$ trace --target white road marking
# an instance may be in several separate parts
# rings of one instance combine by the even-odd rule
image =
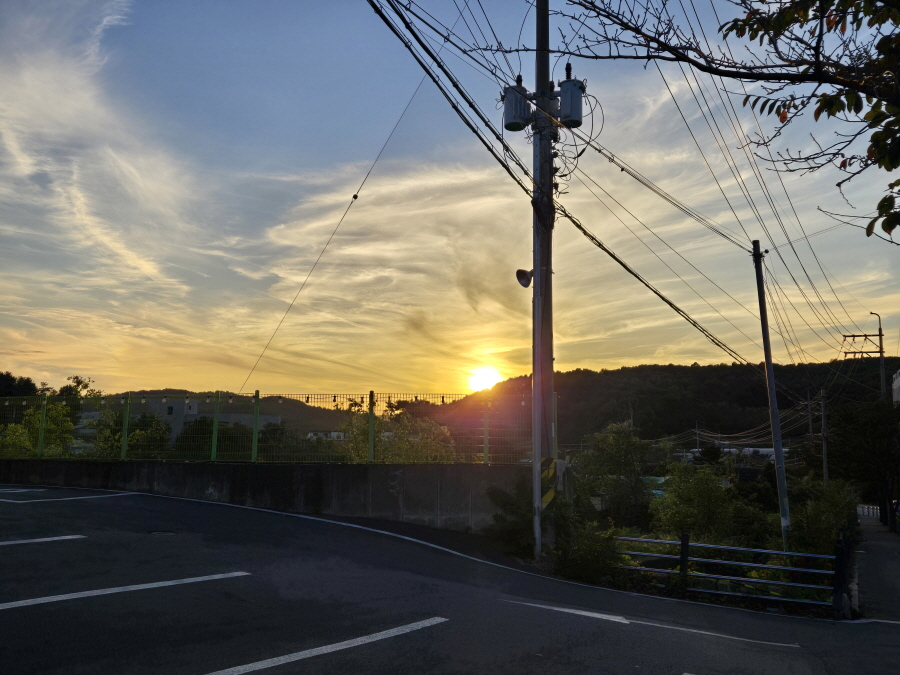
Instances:
[[[235,667],[210,673],[207,675],[239,675],[285,664],[362,645],[382,640],[418,630],[448,621],[448,619],[440,617],[434,617],[429,619],[409,624],[388,630],[349,640],[266,660]]]
[[[21,504],[32,503],[58,501],[78,500],[109,497],[126,496],[139,493],[127,492],[122,492],[120,493],[98,495],[93,495],[77,497],[38,499],[15,500],[7,499],[0,499],[0,502]]]
[[[563,607],[505,600],[507,602],[550,610],[595,618],[619,623],[644,625],[659,628],[674,630],[751,643],[772,646],[799,648],[800,644],[792,643],[782,643],[756,640],[719,633],[689,628],[634,619],[627,619],[620,616],[610,615]]]
[[[627,619],[620,616],[606,614],[586,611],[582,610],[556,607],[539,604],[505,600],[507,602],[546,609],[550,609],[587,617],[600,619],[619,623],[628,624],[632,623]]]
[[[18,488],[20,489],[10,488],[0,488],[0,493],[10,493],[33,492],[42,492],[47,490],[45,489],[26,489]]]
[[[87,538],[83,535],[65,535],[67,536],[62,536],[42,538],[19,540],[0,541],[0,546],[9,545],[25,544],[47,542],[76,539]]]
[[[123,492],[118,494],[139,495],[157,498],[185,501],[212,506],[221,506],[265,513],[285,517],[301,519],[341,527],[366,531],[411,542],[485,565],[528,576],[536,577],[548,582],[574,586],[612,594],[622,594],[634,597],[643,597],[659,601],[710,607],[710,603],[672,598],[602,587],[590,584],[553,577],[486,560],[429,542],[393,532],[318,516],[294,513],[244,505],[193,498],[181,497],[144,492]],[[727,611],[747,613],[758,615],[759,611],[729,606]],[[66,486],[46,486],[70,490],[104,490],[100,488],[85,488]],[[779,617],[784,620],[810,621],[806,618],[787,615]],[[842,621],[841,624],[849,624],[855,621]],[[823,619],[812,619],[818,621],[831,621]]]
[[[134,585],[93,590],[24,600],[4,603],[0,603],[0,610],[62,601],[104,595],[179,585],[251,575],[244,571],[175,580]]]

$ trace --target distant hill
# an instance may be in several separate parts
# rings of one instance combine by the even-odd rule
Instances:
[[[698,423],[702,427],[725,434],[738,433],[768,422],[768,402],[761,364],[756,370],[740,364],[702,365],[642,365],[598,372],[582,369],[555,373],[555,384],[559,399],[558,412],[561,443],[579,443],[586,434],[600,430],[610,423],[632,419],[642,438],[656,438],[685,431]],[[807,365],[775,366],[775,378],[780,387],[778,397],[780,409],[784,410],[806,400],[807,390],[812,395],[824,387],[828,393],[829,405],[838,405],[842,402],[872,400],[878,397],[880,385],[878,358],[866,358]],[[490,391],[495,394],[527,393],[530,389],[530,377],[524,376],[501,382]],[[887,383],[890,392],[892,374],[900,368],[900,358],[888,357],[886,361]]]
[[[347,412],[311,405],[299,400],[274,396],[262,396],[260,402],[260,412],[262,416],[280,417],[283,423],[289,424],[294,430],[304,435],[312,431],[338,431],[347,420]],[[188,390],[167,388],[156,390],[141,390],[131,392],[133,397],[144,395],[155,398],[167,396],[175,400],[181,400],[186,396],[201,402],[200,415],[212,416],[213,404],[204,402],[209,392],[193,392]],[[237,404],[222,403],[222,412],[252,413],[252,406],[244,395]]]

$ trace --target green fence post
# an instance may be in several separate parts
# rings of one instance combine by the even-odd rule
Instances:
[[[374,412],[375,408],[375,404],[374,391],[369,391],[368,408],[368,419],[369,427],[368,450],[368,462],[373,463],[375,459],[375,451],[374,447],[375,443],[375,416]]]
[[[218,390],[215,395],[215,402],[211,446],[211,455],[210,457],[211,461],[216,461],[217,457],[217,448],[220,413],[220,393]]]
[[[488,465],[490,460],[489,456],[490,448],[489,423],[489,417],[490,401],[485,399],[483,411],[483,463]]]
[[[553,391],[553,403],[552,412],[553,416],[552,437],[552,456],[554,460],[558,459],[558,419],[557,414],[558,404],[558,394]]]
[[[121,437],[120,460],[124,461],[126,459],[127,451],[129,428],[131,397],[130,392],[125,398],[123,412],[123,417]]]
[[[256,390],[254,396],[253,403],[254,401],[252,441],[251,452],[251,461],[256,462],[258,458],[258,447],[259,425],[260,395],[258,390]]]
[[[38,449],[38,456],[40,459],[43,455],[45,442],[45,435],[48,397],[46,393],[43,393],[41,399],[41,409],[39,426]]]

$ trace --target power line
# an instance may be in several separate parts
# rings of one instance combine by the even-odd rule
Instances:
[[[442,93],[458,116],[476,136],[525,193],[531,196],[531,186],[534,182],[530,172],[493,124],[446,66],[434,53],[403,12],[395,0],[385,0],[387,4],[432,63],[446,78],[481,122],[501,144],[503,151],[502,156],[466,114],[425,60],[417,51],[399,28],[385,13],[380,0],[368,0],[370,5],[392,32],[396,35]],[[757,369],[745,358],[694,319],[660,291],[602,242],[560,204],[556,202],[555,209],[558,214],[571,222],[587,238],[693,326],[715,345],[727,353],[735,360]],[[525,182],[509,165],[507,157],[515,163],[529,181]],[[798,398],[795,393],[779,386],[793,397]],[[765,377],[759,372],[759,377]]]
[[[240,394],[246,385],[296,301],[340,227],[353,205],[358,199],[360,193],[409,108],[427,77],[423,76],[391,130],[389,134],[340,218],[334,229],[317,257],[297,292],[275,328],[259,356],[238,391]],[[466,0],[466,7],[468,7],[469,0]]]

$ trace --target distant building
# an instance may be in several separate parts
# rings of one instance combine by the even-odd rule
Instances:
[[[195,399],[186,400],[176,396],[165,399],[149,399],[140,407],[140,412],[156,415],[171,426],[170,442],[174,442],[183,429],[186,423],[205,417],[212,418],[214,413],[208,412],[201,415],[199,411],[199,400]],[[222,411],[219,415],[219,423],[240,424],[252,428],[254,415],[250,413],[232,413]],[[259,429],[263,428],[267,424],[277,424],[281,422],[281,416],[265,415],[259,415]],[[133,404],[131,411],[133,415],[137,412],[136,408]]]
[[[312,439],[320,438],[328,440],[342,441],[346,439],[346,433],[342,431],[312,431],[307,434],[307,438]]]
[[[892,384],[892,400],[895,405],[900,404],[900,371],[898,371],[893,375]]]

